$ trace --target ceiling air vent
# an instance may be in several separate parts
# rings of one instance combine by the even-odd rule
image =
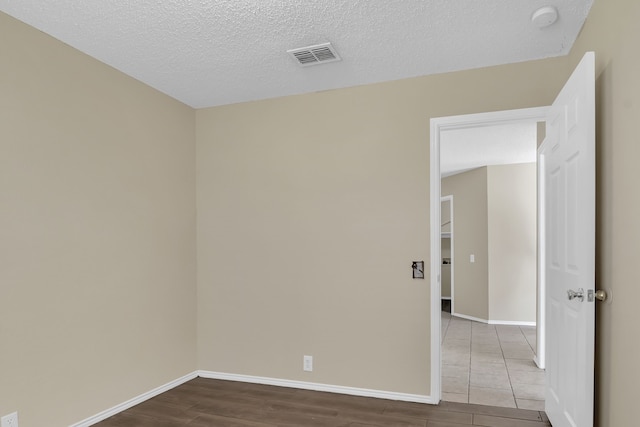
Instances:
[[[317,65],[330,62],[340,61],[341,59],[333,47],[330,43],[325,43],[316,45],[289,50],[286,52],[293,56],[300,66],[307,67],[305,66]]]

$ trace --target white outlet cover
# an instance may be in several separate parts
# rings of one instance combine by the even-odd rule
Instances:
[[[0,418],[0,427],[19,427],[18,424],[18,414],[19,413],[16,412],[9,414]]]
[[[306,355],[304,356],[303,357],[303,370],[306,371],[310,372],[313,371],[313,357],[311,356]]]

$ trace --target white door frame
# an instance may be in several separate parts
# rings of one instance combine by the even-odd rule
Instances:
[[[545,232],[546,222],[545,214],[546,204],[546,183],[544,171],[545,165],[545,157],[548,144],[546,137],[537,150],[537,258],[537,281],[538,285],[537,294],[537,306],[536,323],[537,327],[536,342],[536,352],[534,360],[539,369],[545,369],[546,361],[546,287],[545,277],[546,255],[546,236]]]
[[[440,234],[441,230],[440,209],[441,190],[440,161],[440,140],[442,131],[528,122],[541,122],[546,120],[549,107],[532,108],[435,118],[430,119],[430,245],[431,261],[430,265],[431,305],[431,402],[436,404],[440,402],[442,394],[441,383],[441,248]]]

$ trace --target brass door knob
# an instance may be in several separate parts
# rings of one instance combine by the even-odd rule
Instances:
[[[600,301],[606,301],[606,300],[608,296],[605,290],[596,290],[595,293],[595,298]]]

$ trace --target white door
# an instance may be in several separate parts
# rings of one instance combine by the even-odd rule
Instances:
[[[547,343],[546,366],[547,378],[545,411],[554,427],[593,427],[595,302],[593,298],[595,259],[595,90],[594,86],[595,66],[594,52],[589,52],[584,57],[552,105],[547,122],[545,149],[541,154],[544,158],[545,208],[546,214],[545,233],[546,247],[545,262]]]

